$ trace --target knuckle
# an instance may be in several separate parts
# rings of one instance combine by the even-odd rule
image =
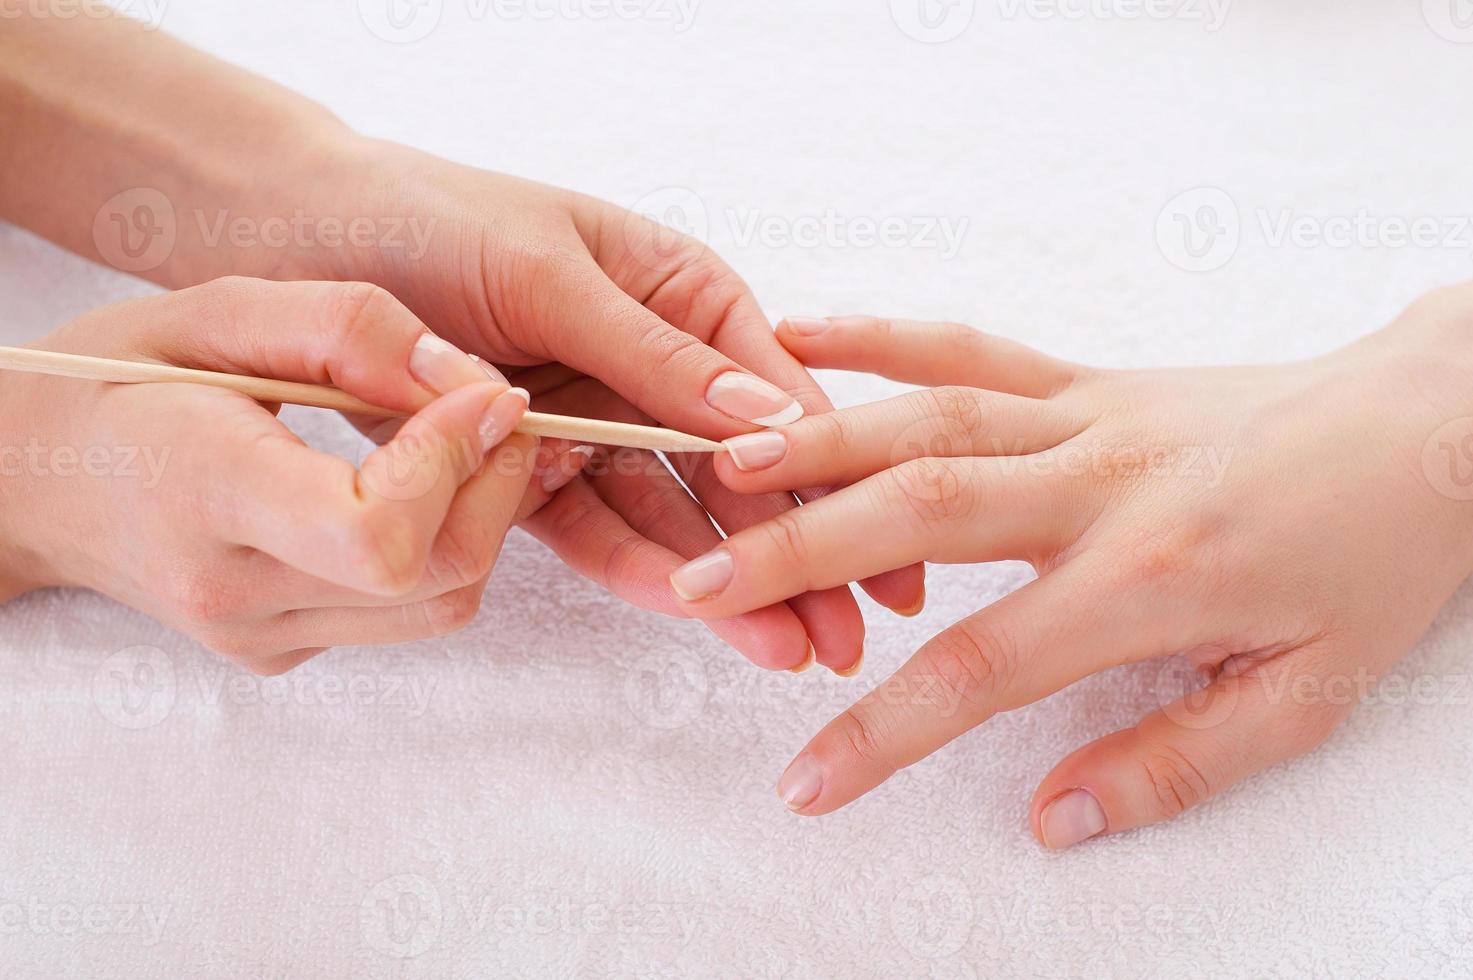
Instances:
[[[632,498],[624,515],[627,523],[634,528],[671,526],[671,522],[691,508],[692,498],[684,489],[661,481],[642,488],[638,494]]]
[[[975,494],[968,482],[964,480],[948,460],[930,457],[925,457],[904,462],[888,471],[897,499],[908,507],[909,511],[924,524],[959,521],[971,518],[975,505]]]
[[[244,299],[276,286],[276,284],[263,280],[235,274],[220,277],[195,287],[202,295],[221,300],[237,300]]]
[[[869,769],[879,770],[886,775],[894,772],[894,766],[889,761],[883,747],[883,740],[870,715],[850,708],[839,715],[832,724],[832,735],[846,756]]]
[[[955,349],[962,359],[974,362],[983,359],[989,355],[990,338],[986,333],[972,326],[953,321],[944,321],[939,326],[947,344]]]
[[[800,521],[796,515],[799,511],[788,511],[777,515],[761,526],[770,546],[780,561],[790,568],[803,569],[807,567],[808,547],[805,534]]]
[[[597,581],[607,589],[615,590],[615,585],[636,575],[643,558],[646,554],[647,541],[636,533],[632,533],[622,536],[610,547],[604,559],[601,576]]]
[[[647,365],[649,369],[645,376],[647,386],[667,384],[673,372],[677,372],[686,362],[696,360],[706,351],[705,345],[691,335],[675,329],[658,327],[648,328],[639,327],[641,331],[635,345],[635,355],[639,363]]]
[[[892,319],[883,317],[876,317],[871,319],[868,325],[871,339],[875,347],[886,350],[895,341],[897,332],[895,323]]]
[[[999,692],[1011,672],[1015,656],[1015,645],[1002,631],[976,624],[954,628],[937,636],[928,646],[928,664],[940,693],[948,706],[964,707],[973,715],[989,715],[995,711]]]
[[[844,412],[830,412],[809,416],[807,422],[817,444],[816,449],[842,452],[854,445],[859,434],[856,430],[854,421]]]
[[[479,613],[483,594],[482,590],[478,585],[452,591],[427,601],[424,608],[427,625],[436,637],[458,631],[471,624]]]
[[[1150,790],[1150,802],[1158,819],[1170,819],[1203,801],[1210,795],[1211,787],[1202,769],[1180,751],[1169,746],[1156,746],[1149,751],[1141,761],[1144,778]]]
[[[923,403],[927,405],[928,413],[936,422],[943,438],[957,439],[963,449],[973,447],[983,435],[984,415],[977,390],[958,386],[944,386],[931,389],[925,394]]]
[[[1224,535],[1228,522],[1224,516],[1203,511],[1162,530],[1151,532],[1128,547],[1117,568],[1126,585],[1141,589],[1167,591],[1210,572],[1208,559],[1222,550],[1215,545]]]
[[[329,327],[341,350],[354,349],[363,337],[383,329],[385,324],[403,311],[402,305],[386,290],[372,283],[353,282],[334,285],[330,291],[327,320]]]
[[[196,569],[187,569],[175,573],[164,588],[164,602],[182,621],[196,627],[210,628],[241,618],[248,610],[247,589],[232,587],[214,574]]]

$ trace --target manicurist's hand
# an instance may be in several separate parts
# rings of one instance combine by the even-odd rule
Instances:
[[[377,283],[397,296],[436,333],[496,366],[536,396],[536,408],[660,423],[719,439],[831,408],[799,363],[780,346],[745,283],[700,243],[592,197],[446,161],[411,149],[361,137],[314,103],[121,17],[57,18],[19,12],[0,26],[0,117],[16,121],[14,138],[0,142],[0,215],[81,253],[177,288],[234,273],[276,279],[335,279]],[[571,481],[529,526],[565,560],[623,597],[659,611],[678,612],[663,583],[676,566],[721,540],[712,522],[732,532],[792,509],[798,504],[789,490],[740,497],[720,485],[705,458],[676,461],[694,497],[652,457],[621,455],[623,463]],[[816,660],[837,672],[852,669],[862,652],[863,624],[847,586],[796,595],[736,621],[714,621],[712,628],[762,667],[791,668]],[[917,610],[924,598],[923,570],[917,565],[863,582],[876,600],[899,611]]]
[[[359,465],[310,449],[276,419],[275,408],[226,390],[182,384],[116,385],[7,373],[0,380],[0,572],[5,596],[44,586],[79,586],[105,593],[179,629],[254,671],[279,674],[331,645],[397,643],[439,635],[463,626],[475,615],[508,526],[548,498],[530,479],[537,440],[511,433],[527,407],[526,393],[511,389],[440,338],[383,290],[362,284],[228,280],[101,309],[80,318],[34,345],[52,350],[331,385],[375,404],[415,415]]]
[[[394,205],[435,224],[424,254],[416,258],[393,249],[337,250],[308,257],[328,264],[310,273],[335,278],[368,278],[383,284],[448,337],[494,364],[514,383],[531,390],[537,411],[667,425],[718,439],[832,408],[800,364],[777,342],[769,324],[743,281],[703,245],[640,216],[587,196],[438,160],[403,147],[364,141],[352,158],[363,161],[361,176],[334,181],[345,197],[332,210],[344,213],[385,213]],[[685,485],[652,454],[621,450],[603,453],[530,521],[527,527],[572,566],[627,600],[662,612],[680,614],[665,584],[674,568],[720,542],[716,524],[731,533],[795,508],[793,493],[737,494],[717,481],[708,455],[675,459]],[[791,670],[813,660],[839,672],[849,672],[863,653],[863,623],[846,584],[795,594],[738,620],[712,620],[714,630],[762,667]],[[922,569],[917,567],[889,573],[866,584],[883,601],[901,610],[915,607],[923,597]]]
[[[1392,325],[1340,351],[1311,361],[1277,366],[1134,371],[1084,369],[960,326],[850,317],[781,323],[778,336],[805,365],[877,372],[935,388],[733,439],[716,467],[724,483],[745,493],[852,480],[848,488],[739,534],[674,574],[673,586],[692,615],[723,616],[913,562],[1028,561],[1039,578],[933,637],[889,679],[823,729],[795,759],[778,782],[782,798],[800,814],[823,814],[844,805],[1001,711],[1019,708],[1107,667],[1182,652],[1211,678],[1206,687],[1064,758],[1039,786],[1032,807],[1033,830],[1051,848],[1168,819],[1271,764],[1305,753],[1325,739],[1355,703],[1355,691],[1404,654],[1473,566],[1473,496],[1465,471],[1473,442],[1473,290],[1465,286],[1420,300]]]

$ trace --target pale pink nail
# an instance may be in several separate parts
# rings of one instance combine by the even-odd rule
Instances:
[[[541,478],[541,485],[544,492],[550,494],[556,493],[573,480],[582,470],[594,453],[594,446],[580,445],[568,451],[553,461]]]
[[[492,380],[504,384],[508,383],[508,380],[502,372],[475,354],[469,354],[470,359],[476,363],[485,373]]]
[[[823,783],[822,769],[816,759],[809,752],[804,751],[793,761],[779,779],[777,789],[778,794],[788,808],[795,811],[799,811],[811,804],[821,794]]]
[[[1100,805],[1091,793],[1082,789],[1074,789],[1058,797],[1045,808],[1040,817],[1040,825],[1045,845],[1054,850],[1064,849],[1097,835],[1106,829],[1107,819]]]
[[[815,336],[827,330],[831,325],[831,321],[826,318],[803,316],[789,316],[785,321],[792,333],[802,336]]]
[[[737,436],[727,439],[723,444],[730,455],[734,464],[742,471],[754,471],[768,468],[781,460],[787,453],[788,442],[786,436],[780,432],[767,431]]]
[[[726,548],[720,548],[691,561],[678,569],[670,576],[671,587],[685,601],[695,601],[718,593],[730,583],[734,573],[734,560]]]
[[[410,354],[409,371],[422,386],[438,394],[444,394],[466,385],[485,381],[486,374],[469,356],[448,342],[430,333],[424,333],[416,342]]]
[[[486,410],[479,429],[483,452],[488,453],[511,434],[530,404],[530,394],[522,388],[512,388],[497,395]]]
[[[764,426],[789,424],[802,417],[804,413],[802,406],[789,395],[773,385],[753,375],[732,371],[720,375],[711,383],[706,394],[708,405],[734,418]]]

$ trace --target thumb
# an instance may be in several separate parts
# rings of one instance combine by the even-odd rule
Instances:
[[[387,291],[365,283],[281,282],[231,277],[156,298],[139,306],[139,324],[130,344],[139,352],[179,366],[334,386],[375,405],[412,415],[441,395],[470,384],[504,380],[435,334]]]
[[[1311,751],[1327,738],[1348,712],[1349,705],[1324,702],[1309,704],[1293,702],[1296,676],[1304,675],[1308,659],[1302,650],[1232,676],[1222,675],[1204,688],[1176,700],[1132,728],[1110,734],[1075,751],[1054,768],[1035,792],[1030,819],[1036,837],[1049,849],[1059,850],[1101,834],[1112,834],[1168,820],[1267,767]]]

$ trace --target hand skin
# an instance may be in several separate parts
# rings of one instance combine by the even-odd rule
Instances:
[[[403,642],[450,633],[474,618],[507,529],[520,513],[546,502],[550,494],[530,481],[538,441],[512,433],[528,400],[437,337],[384,290],[369,285],[228,279],[90,312],[34,345],[41,348],[337,386],[368,401],[415,415],[359,466],[308,448],[276,419],[275,409],[230,391],[185,384],[112,385],[31,375],[7,375],[0,390],[0,538],[0,598],[47,586],[87,587],[133,606],[258,673],[281,674],[330,646]],[[230,328],[202,333],[200,322],[222,323]]]
[[[1168,819],[1252,774],[1317,747],[1353,707],[1356,689],[1404,656],[1473,566],[1473,495],[1447,476],[1473,439],[1473,287],[1461,286],[1420,299],[1392,325],[1326,357],[1280,366],[1137,371],[1099,370],[1068,364],[961,326],[849,317],[784,321],[778,337],[809,367],[872,371],[934,388],[729,441],[717,473],[734,490],[760,493],[818,482],[857,482],[796,512],[738,534],[673,579],[692,615],[725,615],[912,562],[1028,561],[1039,578],[930,639],[890,679],[823,729],[784,773],[778,792],[798,813],[816,815],[839,808],[998,713],[1025,706],[1104,668],[1183,652],[1210,679],[1205,688],[1064,758],[1039,786],[1030,809],[1033,832],[1052,849]]]
[[[505,370],[533,370],[536,377],[513,379],[539,396],[536,408],[661,423],[718,439],[759,428],[761,423],[832,408],[801,365],[782,348],[745,283],[702,244],[594,198],[460,165],[355,134],[320,106],[121,17],[47,18],[24,12],[0,22],[0,113],[15,136],[0,145],[0,215],[89,257],[179,288],[232,273],[274,279],[362,280],[386,287],[439,335]],[[629,601],[679,615],[663,583],[676,566],[719,542],[712,520],[731,532],[794,508],[791,492],[738,496],[719,484],[706,457],[680,462],[695,500],[649,456],[590,480],[578,478],[527,526],[571,565]],[[847,673],[863,653],[863,621],[845,584],[709,625],[754,662],[773,669],[801,668],[812,660]],[[159,213],[139,210],[139,187],[161,194],[176,240],[145,268],[119,249],[124,232],[139,248],[148,241],[137,228],[158,228]],[[878,602],[898,610],[917,611],[924,597],[923,567],[914,565],[861,583]],[[805,501],[824,491],[802,490]]]

